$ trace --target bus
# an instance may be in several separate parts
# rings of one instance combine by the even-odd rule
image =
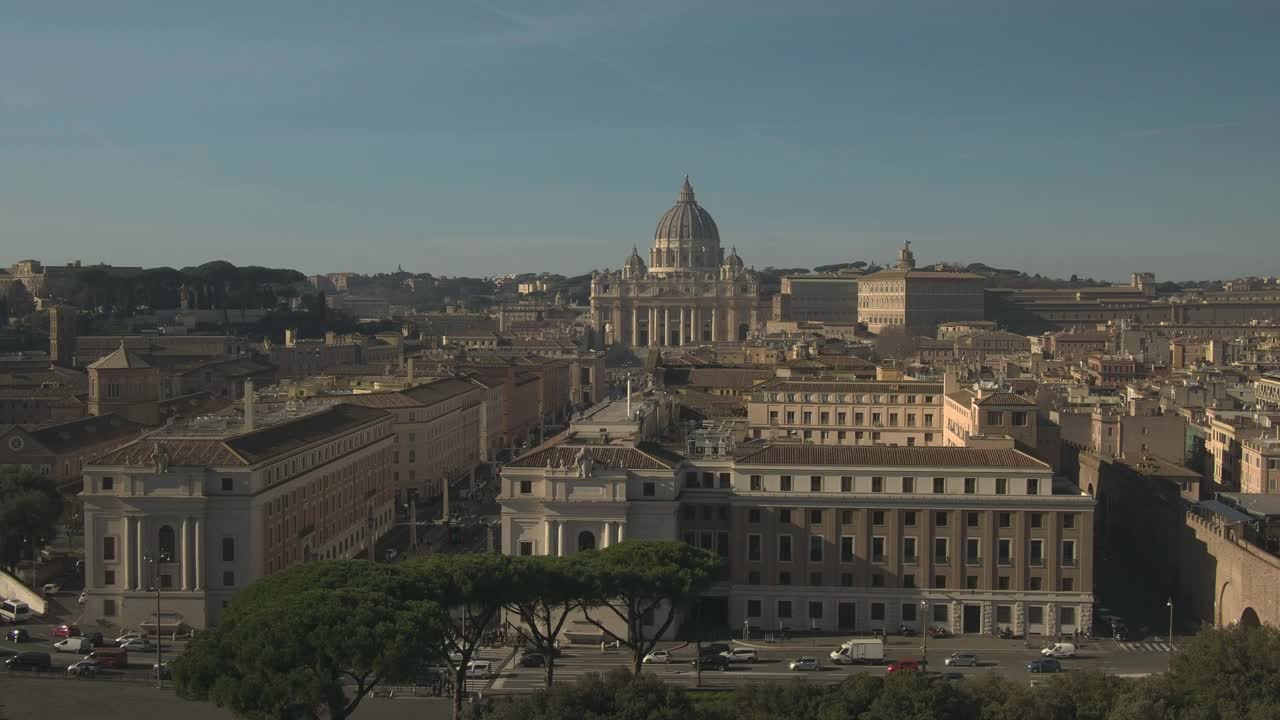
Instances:
[[[29,607],[26,603],[15,600],[4,600],[0,602],[0,617],[13,624],[17,624],[25,622],[30,618],[31,612]]]

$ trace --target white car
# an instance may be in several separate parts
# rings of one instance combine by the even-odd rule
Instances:
[[[127,641],[119,645],[120,649],[132,652],[145,652],[154,650],[154,646],[148,639],[139,637]]]
[[[818,671],[820,668],[820,663],[816,657],[804,656],[791,661],[788,665],[789,669],[793,671]]]
[[[77,675],[84,675],[89,676],[96,675],[99,669],[98,663],[95,659],[85,658],[68,666],[67,670],[68,674]]]
[[[466,678],[481,679],[487,679],[491,677],[492,673],[492,665],[490,661],[484,660],[474,660],[468,663],[466,674]]]
[[[643,663],[650,664],[666,664],[670,662],[670,656],[668,652],[663,650],[655,650],[645,656],[642,660]]]
[[[61,589],[60,585],[55,583],[48,583],[42,586],[42,595],[47,596],[56,595]]]
[[[961,666],[976,667],[978,663],[977,655],[970,653],[955,653],[945,659],[944,664],[947,666]]]
[[[736,648],[722,653],[730,662],[737,663],[747,662],[754,663],[758,660],[758,655],[757,650],[750,648]]]
[[[118,647],[131,640],[143,638],[143,634],[136,632],[128,632],[116,638],[114,642]]]

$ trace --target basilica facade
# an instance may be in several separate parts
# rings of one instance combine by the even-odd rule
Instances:
[[[638,347],[674,347],[712,342],[744,340],[760,321],[758,304],[759,282],[754,272],[746,269],[735,248],[725,255],[715,221],[697,202],[687,175],[675,204],[659,221],[646,262],[634,247],[621,269],[593,273],[591,289],[592,316],[595,330],[605,344]]]

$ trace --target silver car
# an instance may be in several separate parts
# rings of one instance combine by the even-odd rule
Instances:
[[[976,667],[978,664],[978,659],[976,655],[971,653],[955,653],[945,659],[944,664],[947,666],[957,666]]]

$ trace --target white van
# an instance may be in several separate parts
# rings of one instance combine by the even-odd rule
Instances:
[[[468,663],[466,674],[467,679],[489,679],[492,675],[492,665],[490,661],[484,660],[473,660]]]
[[[829,654],[830,659],[837,664],[852,664],[856,663],[877,664],[884,660],[884,643],[882,639],[874,637],[872,638],[855,638],[845,642],[841,647]]]
[[[86,654],[91,653],[94,649],[92,643],[88,638],[82,637],[71,637],[54,643],[54,647],[57,652],[72,652],[82,654]]]
[[[1074,658],[1076,655],[1076,647],[1073,643],[1059,642],[1044,648],[1041,651],[1042,656],[1058,658]]]
[[[31,617],[31,611],[29,606],[24,602],[16,600],[4,600],[0,602],[0,617],[12,624],[20,624],[25,622]]]

